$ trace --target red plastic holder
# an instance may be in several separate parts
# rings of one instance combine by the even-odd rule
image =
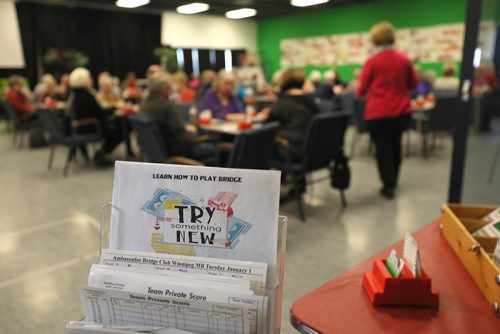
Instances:
[[[250,122],[239,122],[237,128],[238,126],[238,130],[244,130],[251,129],[252,127],[252,123]]]
[[[432,288],[431,283],[431,279],[422,268],[422,277],[418,279],[414,277],[407,265],[404,266],[399,278],[393,278],[389,272],[385,265],[385,260],[375,260],[372,271],[364,274],[363,279],[363,286],[370,300],[374,306],[408,306],[427,307],[435,309],[439,309],[439,295]]]

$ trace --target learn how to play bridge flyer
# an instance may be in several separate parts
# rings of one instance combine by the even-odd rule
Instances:
[[[226,259],[262,262],[269,264],[267,281],[270,287],[276,283],[277,252],[278,220],[280,177],[280,171],[262,171],[127,162],[116,162],[113,195],[113,206],[111,220],[110,249],[174,254]]]

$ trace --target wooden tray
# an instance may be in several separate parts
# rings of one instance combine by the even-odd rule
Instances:
[[[473,237],[472,233],[479,228],[487,224],[480,219],[497,207],[493,206],[483,206],[451,204],[446,204],[443,206],[442,225],[442,231],[445,238],[457,255],[492,307],[496,315],[500,317],[500,269],[494,263],[491,257],[497,242],[497,238],[483,237]]]

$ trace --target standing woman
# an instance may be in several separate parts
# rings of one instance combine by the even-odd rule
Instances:
[[[393,198],[397,185],[402,156],[402,134],[408,127],[411,115],[410,98],[411,91],[417,86],[417,78],[411,62],[406,55],[394,49],[395,35],[394,27],[388,22],[382,22],[373,26],[371,30],[371,40],[375,47],[373,55],[367,60],[363,67],[358,92],[359,98],[366,98],[365,117],[369,131],[376,148],[376,155],[378,168],[383,187],[380,192],[385,198]]]

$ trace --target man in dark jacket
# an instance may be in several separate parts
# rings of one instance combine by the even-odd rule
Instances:
[[[191,124],[186,124],[176,106],[169,98],[172,91],[170,78],[165,73],[151,82],[148,95],[142,103],[140,107],[141,112],[155,121],[159,128],[165,141],[169,155],[178,155],[201,160],[213,156],[214,152],[214,147],[212,143],[205,143],[200,141],[196,134],[197,130],[195,126]]]

